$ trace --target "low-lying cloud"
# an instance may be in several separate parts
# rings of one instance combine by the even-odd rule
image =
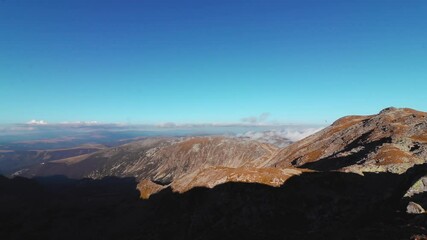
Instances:
[[[298,141],[311,135],[323,129],[324,128],[306,128],[308,129],[296,130],[286,130],[278,132],[278,134],[280,134],[289,139],[292,141]]]
[[[290,129],[281,129],[277,130],[259,131],[249,131],[243,134],[239,134],[238,136],[240,137],[244,137],[249,138],[255,140],[276,139],[287,139],[293,142],[298,141],[315,133],[323,129],[323,127],[318,127],[320,128],[312,128]]]

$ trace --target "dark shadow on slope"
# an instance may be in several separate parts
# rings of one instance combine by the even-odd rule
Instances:
[[[175,193],[169,188],[154,195],[148,200],[139,200],[135,179],[108,178],[100,180],[73,180],[58,176],[54,177],[33,179],[18,178],[12,179],[0,178],[0,239],[184,239],[409,239],[411,235],[425,233],[421,226],[413,217],[397,211],[404,209],[401,198],[414,181],[427,173],[427,165],[421,165],[413,168],[403,175],[385,173],[360,175],[336,172],[316,173],[306,173],[292,178],[279,188],[259,184],[239,183],[226,183],[212,189],[196,188],[182,194]]]
[[[233,183],[227,183],[211,189],[202,188],[194,189],[181,195],[172,193],[169,189],[155,195],[150,201],[155,210],[156,217],[153,221],[159,220],[149,231],[148,236],[152,236],[156,239],[167,239],[172,236],[179,239],[239,239],[243,237],[249,239],[384,239],[408,239],[412,233],[424,233],[421,227],[411,225],[407,215],[396,212],[406,207],[401,204],[401,199],[414,180],[424,175],[427,170],[427,166],[417,166],[406,174],[400,175],[386,173],[361,175],[335,172],[321,173],[306,173],[290,179],[280,189],[257,184]]]
[[[325,158],[312,162],[306,163],[300,166],[302,168],[306,168],[321,171],[325,171],[338,170],[338,169],[356,164],[362,164],[361,160],[368,156],[368,154],[374,152],[377,147],[381,146],[386,143],[391,143],[392,139],[389,137],[366,143],[366,139],[368,138],[372,131],[364,134],[358,138],[353,141],[341,151],[334,154]],[[359,147],[363,148],[359,151],[351,152],[351,151],[356,149]],[[339,156],[344,153],[350,153],[348,155]]]

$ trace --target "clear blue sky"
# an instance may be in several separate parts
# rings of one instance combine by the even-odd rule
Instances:
[[[347,114],[371,114],[387,106],[410,107],[427,111],[427,0],[379,1],[270,1],[230,0],[176,1],[154,0],[150,1],[36,0],[0,0],[0,123],[15,123],[38,119],[50,122],[95,120],[105,122],[155,123],[168,121],[181,123],[220,122],[237,122],[244,118],[270,112],[270,119],[288,123],[325,123]]]

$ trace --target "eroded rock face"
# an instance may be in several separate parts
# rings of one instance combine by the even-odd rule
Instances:
[[[323,130],[286,148],[279,151],[270,161],[269,166],[308,168],[323,171],[338,170],[361,173],[364,172],[387,172],[402,173],[414,165],[424,163],[427,158],[427,113],[405,108],[400,109],[394,108],[386,108],[377,115],[365,116],[351,116],[342,118]]]

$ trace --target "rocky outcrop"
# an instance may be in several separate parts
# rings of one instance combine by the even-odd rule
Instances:
[[[424,211],[423,207],[416,203],[411,201],[411,203],[410,201],[407,207],[407,213],[412,214],[418,214],[425,213],[425,209]]]
[[[417,194],[424,193],[422,192],[427,192],[427,176],[424,177],[420,179],[412,185],[410,189],[406,192],[405,197],[411,197]]]

